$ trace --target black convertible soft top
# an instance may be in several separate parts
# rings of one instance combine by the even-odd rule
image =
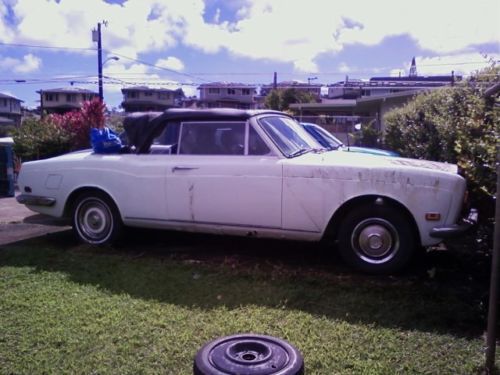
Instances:
[[[147,153],[154,139],[161,134],[169,122],[200,121],[245,121],[254,116],[265,114],[284,115],[289,116],[282,112],[270,110],[249,110],[227,109],[203,109],[199,110],[193,109],[177,109],[169,109],[163,112],[139,112],[128,115],[124,120],[124,127],[128,141],[128,145],[136,147],[136,153]]]

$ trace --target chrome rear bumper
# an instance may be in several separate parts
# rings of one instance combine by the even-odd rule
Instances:
[[[43,206],[50,207],[54,205],[56,203],[56,199],[51,197],[36,196],[24,194],[21,194],[16,197],[17,202],[22,204],[36,206]]]

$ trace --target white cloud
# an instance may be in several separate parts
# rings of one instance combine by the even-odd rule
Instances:
[[[119,4],[111,4],[102,0],[71,0],[49,1],[17,0],[13,6],[11,1],[0,3],[0,40],[21,43],[37,43],[56,46],[95,47],[89,34],[99,20],[106,19],[109,23],[102,31],[104,48],[135,59],[141,54],[152,51],[163,52],[182,43],[206,53],[216,53],[224,49],[237,56],[289,63],[298,71],[313,72],[317,69],[317,59],[322,53],[339,51],[351,44],[376,45],[389,36],[405,35],[414,40],[421,48],[437,53],[450,55],[468,53],[478,48],[472,46],[499,42],[500,30],[497,25],[500,12],[500,2],[496,0],[465,0],[458,3],[454,0],[422,0],[418,2],[407,0],[351,1],[328,0],[291,1],[287,0],[239,0],[225,5],[226,20],[228,9],[234,13],[233,21],[221,21],[221,10],[216,10],[212,23],[204,20],[205,4],[204,0],[129,0]],[[11,4],[16,25],[7,20],[7,4]]]
[[[171,56],[170,56],[165,59],[160,59],[154,64],[160,67],[173,70],[180,71],[184,70],[184,66],[183,62],[179,59],[175,57]]]
[[[344,73],[350,73],[353,69],[348,65],[344,62],[342,62],[339,66],[338,68],[339,72]]]
[[[323,52],[337,52],[349,44],[377,45],[386,37],[404,35],[408,36],[423,48],[440,53],[459,52],[480,44],[497,43],[500,38],[500,32],[497,26],[500,12],[500,3],[496,0],[482,0],[457,3],[453,0],[443,0],[439,1],[423,0],[419,2],[396,0],[381,0],[374,2],[359,0],[343,1],[321,0],[311,0],[307,2],[283,0],[253,0],[238,11],[239,20],[232,24],[208,25],[195,15],[188,19],[184,42],[206,52],[218,52],[222,47],[235,54],[246,57],[292,63],[298,71],[314,71],[316,67],[315,59]]]
[[[101,0],[86,0],[85,2],[78,0],[44,1],[18,0],[12,9],[18,21],[15,26],[10,28],[16,33],[16,42],[31,43],[37,43],[54,46],[68,46],[80,48],[94,48],[95,44],[91,37],[91,30],[97,27],[97,22],[103,19],[107,20],[107,26],[102,25],[103,48],[136,58],[139,53],[156,50],[162,50],[176,45],[182,20],[170,11],[162,1],[148,0],[128,0],[123,5],[107,3]],[[183,1],[175,0],[170,7],[175,8],[175,3]]]
[[[27,54],[21,59],[13,58],[9,57],[1,58],[0,56],[0,70],[4,70],[11,71],[15,73],[27,73],[37,71],[39,70],[42,64],[42,60],[38,57],[31,54]]]

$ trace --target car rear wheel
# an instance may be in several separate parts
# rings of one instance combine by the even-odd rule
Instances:
[[[117,239],[121,233],[122,225],[121,219],[115,204],[105,194],[98,192],[93,192],[80,195],[76,200],[74,204],[72,219],[73,228],[78,238],[82,241],[90,244],[94,244],[98,245],[111,243]]]
[[[339,251],[344,260],[354,267],[365,272],[374,273],[389,273],[399,271],[409,263],[416,249],[416,240],[410,219],[400,210],[387,204],[374,204],[366,206],[357,207],[347,214],[340,226],[338,237]]]

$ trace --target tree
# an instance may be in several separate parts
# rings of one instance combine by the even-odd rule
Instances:
[[[315,97],[313,94],[293,88],[289,88],[285,89],[278,89],[272,90],[266,97],[264,104],[266,108],[271,109],[282,111],[288,111],[290,104],[299,103],[311,103],[316,101]]]

